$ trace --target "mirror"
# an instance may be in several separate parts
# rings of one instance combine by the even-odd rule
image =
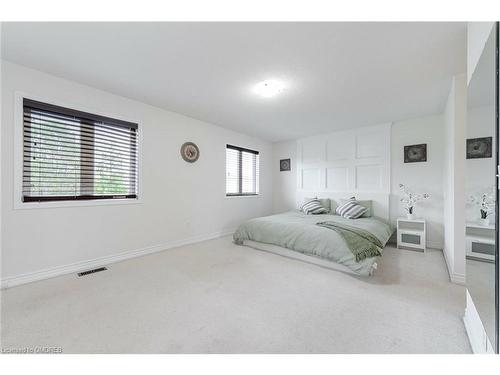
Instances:
[[[496,321],[497,317],[495,296],[496,292],[496,271],[495,258],[497,237],[495,224],[497,201],[496,173],[497,159],[496,152],[498,144],[496,137],[496,73],[496,27],[494,27],[490,35],[468,86],[467,104],[466,183],[467,204],[466,213],[466,282],[469,293],[479,314],[487,335],[492,346],[496,348]]]

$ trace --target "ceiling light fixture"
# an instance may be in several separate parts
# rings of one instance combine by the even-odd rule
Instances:
[[[276,96],[276,95],[281,93],[285,89],[285,85],[281,82],[276,80],[266,80],[259,83],[255,86],[253,91],[257,94],[263,97],[268,98]]]

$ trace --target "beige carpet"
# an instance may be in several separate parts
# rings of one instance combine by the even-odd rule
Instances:
[[[465,288],[449,283],[442,252],[429,250],[426,254],[387,248],[375,277],[367,280],[287,258],[232,244],[229,236],[219,239],[179,248],[111,265],[107,271],[80,278],[70,275],[5,290],[2,296],[2,344],[4,348],[35,346],[61,346],[64,353],[367,353],[466,353],[470,351],[462,321]]]

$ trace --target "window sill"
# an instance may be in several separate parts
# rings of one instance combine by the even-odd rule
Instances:
[[[263,196],[260,194],[251,194],[247,195],[227,195],[224,197],[228,199],[241,198],[260,198]]]
[[[57,201],[49,202],[51,201],[39,202],[14,202],[14,210],[23,209],[40,209],[63,208],[80,207],[99,206],[122,205],[141,204],[143,200],[139,199],[99,199],[97,200],[91,200],[69,201]]]

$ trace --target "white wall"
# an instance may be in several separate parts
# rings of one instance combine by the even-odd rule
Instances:
[[[272,165],[273,181],[273,213],[279,213],[288,211],[292,209],[296,208],[297,169],[298,169],[297,156],[297,142],[295,141],[273,143],[273,161]],[[280,159],[287,159],[291,158],[291,171],[285,171],[281,172],[279,166]]]
[[[439,115],[396,122],[392,124],[390,135],[390,169],[390,216],[391,222],[395,224],[397,217],[406,215],[403,207],[400,202],[399,183],[404,183],[416,192],[428,192],[432,198],[419,204],[416,208],[417,215],[424,217],[428,220],[428,231],[427,246],[442,249],[444,241],[443,205],[443,182],[442,178],[444,150],[444,117]],[[296,198],[297,192],[297,168],[299,164],[297,149],[297,141],[274,143],[273,148],[274,159],[273,172],[274,177],[273,190],[273,210],[277,213],[297,208]],[[403,152],[404,145],[427,143],[428,161],[420,163],[404,163]],[[279,158],[292,157],[292,172],[279,172]],[[353,145],[347,150],[343,150],[354,154]],[[346,132],[336,132],[331,136],[337,139],[336,135]],[[348,144],[343,142],[342,147]],[[371,127],[361,128],[365,130]]]
[[[297,176],[296,208],[306,198],[314,196],[336,200],[355,196],[360,200],[368,199],[372,200],[372,215],[389,220],[390,163],[390,143],[391,123],[377,125],[340,131],[303,138],[297,140],[297,154],[296,158]]]
[[[396,122],[392,125],[391,142],[392,154],[391,161],[391,219],[394,224],[398,216],[405,216],[406,212],[399,199],[402,197],[399,186],[400,183],[407,185],[414,193],[430,193],[429,199],[419,202],[415,208],[415,212],[417,216],[425,218],[427,223],[427,246],[432,248],[443,249],[444,243],[443,198],[443,185],[444,133],[444,119],[443,115],[438,115]],[[404,163],[404,145],[427,143],[427,162]]]
[[[270,143],[213,125],[36,71],[4,61],[2,67],[2,101],[3,107],[1,132],[2,152],[2,222],[3,240],[2,262],[3,280],[21,275],[134,250],[151,248],[158,249],[191,240],[202,239],[230,231],[245,219],[270,214],[272,210],[272,175],[271,171],[272,147]],[[17,90],[29,94],[73,104],[96,112],[139,121],[143,140],[142,148],[141,193],[142,203],[131,205],[113,205],[61,208],[13,209],[14,95]],[[226,142],[260,151],[261,196],[257,198],[225,197],[225,148]],[[184,141],[193,141],[200,146],[200,159],[194,164],[184,163],[178,150]]]
[[[473,73],[479,60],[485,45],[494,26],[494,22],[469,22],[467,26],[467,85],[470,81]]]
[[[466,108],[466,78],[465,74],[454,76],[444,114],[445,120],[445,165],[443,177],[445,195],[444,196],[445,246],[444,253],[451,280],[458,283],[465,283],[465,168]]]

